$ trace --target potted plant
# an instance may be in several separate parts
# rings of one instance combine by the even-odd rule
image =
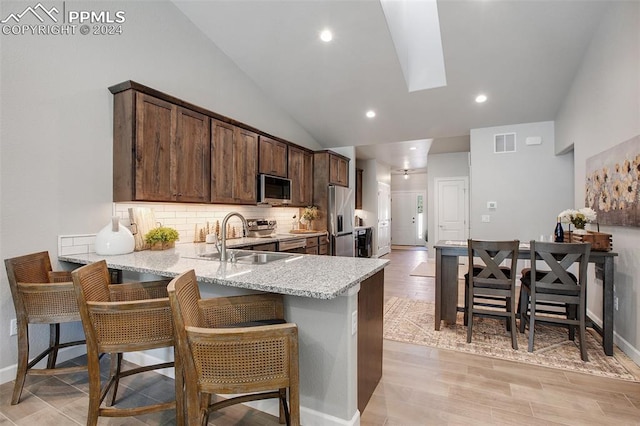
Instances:
[[[179,239],[179,235],[178,231],[172,228],[160,226],[152,229],[145,235],[145,242],[149,244],[151,250],[163,250],[175,247],[175,241]]]

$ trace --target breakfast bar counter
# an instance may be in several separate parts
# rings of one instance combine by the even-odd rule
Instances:
[[[227,263],[202,257],[216,250],[212,245],[203,243],[193,244],[178,244],[175,248],[162,251],[141,251],[123,255],[105,256],[89,253],[57,256],[59,261],[79,265],[88,264],[105,259],[110,269],[121,270],[137,279],[140,274],[172,278],[190,269],[195,271],[203,298],[244,294],[257,291],[285,294],[285,315],[288,321],[297,323],[299,331],[300,398],[302,423],[309,425],[359,425],[359,416],[380,379],[382,364],[382,315],[384,291],[384,268],[390,261],[382,259],[357,258],[293,254],[286,258],[263,264]],[[131,361],[141,364],[172,357],[172,350],[161,353],[154,351]],[[248,404],[277,416],[278,408],[271,400]]]

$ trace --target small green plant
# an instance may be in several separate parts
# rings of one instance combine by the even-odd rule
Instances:
[[[173,242],[179,239],[179,235],[178,231],[172,228],[168,227],[163,227],[161,226],[156,228],[151,229],[145,236],[145,242],[149,244],[169,242]]]

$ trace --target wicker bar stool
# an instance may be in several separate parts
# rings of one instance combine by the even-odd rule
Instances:
[[[111,285],[106,261],[101,261],[76,269],[72,274],[75,292],[86,337],[89,378],[89,401],[87,425],[96,425],[99,416],[112,417],[134,416],[176,408],[176,420],[178,425],[184,424],[184,413],[182,392],[183,386],[180,362],[169,362],[139,367],[124,371],[121,370],[122,353],[174,346],[174,357],[175,352],[172,317],[166,290],[168,280],[119,284]],[[171,367],[175,365],[175,380],[176,396],[174,401],[129,408],[115,408],[118,383],[120,378],[147,371]],[[100,353],[112,353],[110,377],[103,387],[101,380],[99,358]],[[101,405],[110,390],[113,395],[105,407]]]
[[[168,291],[176,330],[176,341],[185,376],[185,394],[187,413],[187,421],[190,426],[207,425],[209,412],[239,403],[259,399],[278,398],[280,403],[280,422],[298,426],[300,422],[299,399],[298,338],[296,324],[284,323],[282,295],[267,294],[201,299],[195,274],[192,269],[172,280],[168,287]],[[211,404],[212,394],[243,394]],[[287,387],[289,391],[290,411],[287,406]]]
[[[74,373],[87,370],[87,366],[56,368],[58,349],[85,344],[83,340],[60,343],[60,323],[75,322],[80,321],[80,316],[74,293],[70,272],[62,271],[52,271],[49,253],[45,251],[4,260],[16,314],[18,345],[18,358],[16,378],[11,402],[12,406],[19,403],[27,375],[53,375]],[[29,324],[50,324],[50,337],[48,347],[29,362]],[[34,368],[34,366],[47,356],[47,368]]]

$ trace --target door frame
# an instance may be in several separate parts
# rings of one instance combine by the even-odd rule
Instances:
[[[470,232],[470,223],[469,218],[470,214],[469,209],[470,201],[469,180],[469,176],[461,176],[457,177],[434,178],[434,183],[434,225],[434,237],[433,244],[436,244],[440,240],[439,213],[440,185],[441,182],[454,181],[464,181],[465,187],[465,193],[464,200],[465,204],[464,209],[465,220],[464,231],[464,239],[469,238]]]

